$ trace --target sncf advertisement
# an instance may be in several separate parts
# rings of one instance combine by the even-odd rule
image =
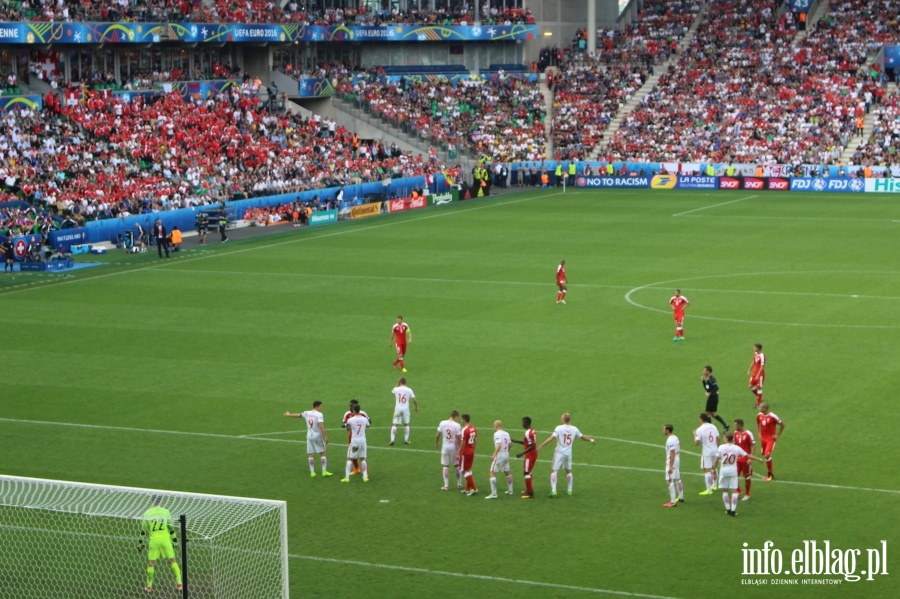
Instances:
[[[774,191],[789,191],[791,188],[791,180],[787,178],[775,177],[731,177],[723,176],[718,178],[718,188],[726,190],[736,190],[759,191],[771,190]]]

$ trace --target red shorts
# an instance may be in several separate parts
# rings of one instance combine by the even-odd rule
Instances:
[[[761,453],[766,456],[770,456],[775,446],[776,440],[772,438],[761,438]]]
[[[474,457],[474,450],[473,451],[460,453],[458,460],[459,461],[460,469],[466,472],[471,471],[473,463]]]
[[[406,348],[406,344],[396,344],[396,350],[399,356],[400,355],[405,355]]]
[[[738,459],[737,466],[738,476],[743,476],[744,478],[748,478],[752,477],[752,465],[750,461],[745,459],[745,460]]]
[[[684,313],[682,312],[677,312],[675,313],[674,314],[674,318],[676,325],[681,326],[682,323],[684,318]]]
[[[530,473],[533,469],[537,461],[538,456],[537,452],[528,452],[523,457],[523,473]]]
[[[762,388],[764,378],[764,374],[755,375],[751,376],[749,382],[749,386],[752,387]]]

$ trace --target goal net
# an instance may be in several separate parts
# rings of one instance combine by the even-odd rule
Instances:
[[[6,476],[0,476],[0,596],[9,599],[132,597],[146,595],[147,549],[140,550],[143,515],[153,504],[153,496],[161,497],[161,505],[170,511],[179,541],[175,548],[177,563],[183,564],[179,516],[185,515],[188,570],[186,580],[190,599],[221,599],[242,598],[279,599],[289,597],[285,502]],[[178,597],[175,577],[166,558],[156,561],[153,596]]]

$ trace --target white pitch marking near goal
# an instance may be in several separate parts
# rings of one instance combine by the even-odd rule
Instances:
[[[717,207],[735,203],[759,197],[755,195],[751,195],[746,197],[728,201],[719,203],[712,205],[690,210],[671,215],[675,217],[681,216]]]
[[[399,571],[430,575],[479,580],[531,586],[596,594],[600,594],[648,599],[677,599],[673,597],[585,587],[578,586],[499,577],[475,574],[469,574],[377,563],[302,555],[290,554],[289,558],[311,561]]]
[[[252,437],[239,435],[230,435],[211,433],[180,431],[99,425],[43,421],[20,419],[0,418],[0,423],[27,424],[46,426],[53,426],[129,432],[137,432],[164,435],[197,437],[227,440],[240,440],[292,444],[305,444],[305,440],[283,439],[278,439],[256,436]],[[836,485],[821,483],[781,480],[777,480],[772,484],[798,485],[832,489],[886,493],[900,495],[900,490]],[[642,468],[626,466],[580,463],[576,466],[610,469],[618,469],[641,472],[660,473],[661,469]],[[377,450],[413,452],[432,455],[436,454],[437,450],[427,450],[404,448],[370,446],[369,449]],[[642,444],[643,442],[620,440],[625,442]],[[649,446],[663,449],[662,445],[656,446],[649,444]],[[347,444],[333,444],[343,446]],[[697,472],[697,476],[703,475]]]

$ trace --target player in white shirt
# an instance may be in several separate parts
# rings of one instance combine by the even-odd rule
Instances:
[[[306,422],[308,428],[307,437],[307,444],[308,458],[311,478],[316,478],[315,465],[315,454],[319,454],[321,465],[322,477],[329,477],[333,474],[327,471],[326,447],[328,443],[328,439],[324,424],[324,416],[322,412],[322,402],[317,400],[313,402],[313,409],[299,413],[292,413],[285,410],[284,417],[303,418]]]
[[[738,490],[738,458],[745,458],[762,462],[761,458],[749,454],[740,447],[734,444],[734,432],[725,432],[725,443],[717,449],[715,466],[721,465],[719,485],[723,492],[723,499],[726,509],[726,513],[731,516],[736,516],[736,511],[740,494]]]
[[[716,477],[715,464],[719,441],[719,436],[718,429],[711,422],[710,416],[704,412],[699,415],[701,423],[700,427],[693,432],[694,435],[695,445],[702,445],[701,458],[701,467],[704,471],[705,477],[706,490],[699,493],[701,495],[712,495],[713,491],[717,489],[716,484]]]
[[[557,444],[554,454],[551,472],[551,491],[547,497],[557,497],[557,473],[559,469],[566,469],[567,495],[573,495],[572,446],[575,440],[579,438],[592,444],[596,443],[595,439],[582,434],[578,429],[570,424],[571,417],[569,413],[564,413],[561,418],[562,424],[556,427],[555,431],[536,449],[540,450],[555,439]]]
[[[349,419],[354,416],[353,406],[359,404],[358,400],[352,398],[349,403],[349,410],[343,415],[341,427],[343,428],[347,428],[346,424]],[[353,459],[353,468],[350,473],[351,476],[360,473],[359,463],[357,459]],[[359,414],[364,417],[369,418],[367,414],[364,410],[360,410]],[[348,430],[348,443],[350,442],[351,436]]]
[[[441,422],[438,427],[435,442],[435,447],[438,448],[441,441],[441,462],[443,469],[443,483],[442,490],[446,491],[449,490],[449,469],[452,464],[456,468],[457,488],[462,490],[462,473],[458,464],[458,457],[461,431],[461,427],[457,420],[459,416],[459,411],[453,410],[450,415],[450,418]]]
[[[354,416],[347,420],[346,425],[351,434],[348,450],[345,476],[340,482],[349,482],[350,473],[352,468],[353,460],[359,460],[360,467],[362,472],[363,482],[368,482],[367,456],[366,431],[370,423],[368,418],[360,414],[361,410],[358,404],[353,405]]]
[[[512,443],[511,437],[503,428],[502,422],[498,420],[494,422],[494,444],[495,450],[493,454],[490,473],[490,478],[491,494],[486,497],[486,499],[498,499],[496,475],[499,472],[503,472],[506,476],[508,489],[506,495],[513,495],[513,478],[510,471],[509,460],[509,448]]]
[[[415,411],[418,412],[418,403],[415,394],[412,389],[406,385],[407,382],[405,377],[401,377],[398,382],[397,386],[393,388],[391,392],[395,397],[395,409],[393,417],[393,424],[390,434],[390,441],[389,445],[394,445],[398,425],[404,425],[404,444],[409,444],[410,429],[409,425],[410,419],[410,415],[409,402],[412,401],[415,407]]]
[[[666,481],[668,485],[670,496],[670,502],[662,505],[669,508],[676,507],[678,502],[684,502],[684,493],[683,486],[680,476],[680,442],[677,436],[673,434],[674,428],[672,424],[666,424],[664,427],[664,434],[666,437],[665,449],[666,453]],[[676,489],[678,497],[676,501]]]

